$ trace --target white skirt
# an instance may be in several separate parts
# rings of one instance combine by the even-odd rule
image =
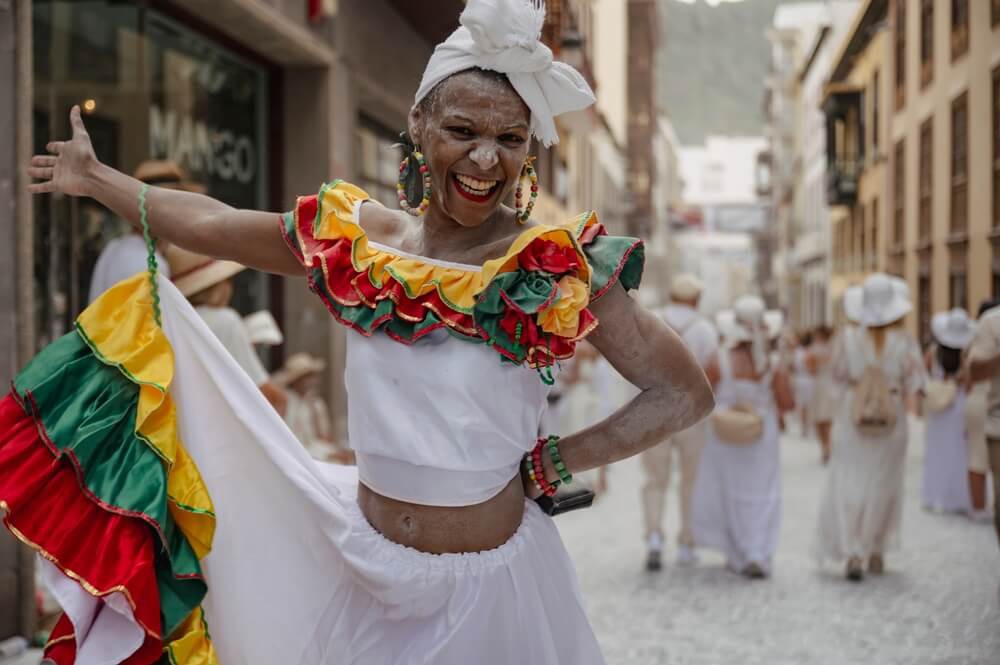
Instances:
[[[898,547],[902,510],[905,459],[908,433],[907,414],[900,404],[895,429],[888,437],[873,439],[859,435],[850,417],[851,390],[845,389],[833,421],[831,436],[831,454],[826,485],[820,504],[815,552],[820,560],[843,561],[853,556],[865,558],[873,554],[883,554]]]
[[[938,413],[927,413],[925,428],[925,450],[922,494],[923,504],[926,508],[946,512],[968,513],[972,510],[968,473],[968,459],[965,416],[966,392],[959,389],[952,404],[946,409]]]
[[[781,494],[780,461],[777,421],[773,413],[764,417],[764,431],[760,439],[747,445],[732,445],[719,441],[710,426],[708,438],[700,459],[692,497],[692,516],[693,534],[696,546],[712,548],[723,553],[730,568],[740,571],[753,561],[768,571],[777,546],[781,520]]]
[[[161,279],[164,327],[175,352],[175,378],[171,391],[177,403],[180,436],[200,470],[214,504],[217,522],[212,552],[202,561],[209,590],[204,604],[218,660],[225,665],[318,665],[507,664],[528,661],[548,664],[599,665],[604,662],[585,613],[573,565],[553,523],[533,502],[526,501],[523,522],[508,542],[493,550],[478,553],[430,555],[390,542],[372,528],[356,506],[357,469],[315,462],[174,287]],[[108,631],[76,632],[82,655],[90,639],[108,639]]]

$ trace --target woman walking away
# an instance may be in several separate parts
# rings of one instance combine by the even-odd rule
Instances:
[[[770,574],[780,528],[781,496],[778,415],[791,410],[794,406],[788,374],[769,359],[769,339],[780,333],[780,322],[769,327],[763,301],[755,296],[744,296],[737,300],[732,311],[720,313],[718,322],[725,346],[711,357],[706,372],[716,391],[718,408],[712,416],[707,442],[699,464],[692,500],[694,544],[721,551],[727,557],[727,567],[752,579],[764,578]]]
[[[795,408],[799,419],[800,435],[804,438],[810,436],[813,419],[811,411],[814,396],[816,379],[814,372],[809,360],[813,349],[813,337],[811,332],[807,331],[796,336],[797,341],[792,358],[792,381],[794,390]]]
[[[837,401],[834,384],[830,375],[831,331],[828,327],[819,327],[814,331],[812,344],[807,365],[814,372],[815,380],[811,410],[811,415],[820,445],[821,451],[821,461],[824,465],[828,463],[830,456],[830,434],[832,423],[834,407]]]
[[[307,277],[310,287],[347,331],[345,357],[349,439],[358,467],[317,463],[298,442],[171,284],[139,275],[110,289],[81,319],[78,332],[45,350],[20,377],[0,421],[0,496],[11,508],[6,521],[38,545],[65,548],[47,559],[72,564],[59,589],[126,589],[138,610],[117,597],[63,605],[74,614],[58,630],[47,654],[58,663],[151,662],[213,663],[240,664],[502,665],[526,660],[551,665],[600,665],[604,660],[586,616],[573,566],[551,518],[534,499],[574,480],[572,475],[634,455],[705,417],[714,404],[704,373],[675,333],[626,294],[639,286],[644,252],[638,240],[609,236],[590,211],[554,226],[531,219],[539,184],[530,157],[532,135],[548,146],[558,141],[555,115],[586,108],[595,100],[584,78],[539,41],[545,17],[541,0],[468,0],[456,31],[433,52],[410,112],[398,185],[400,211],[381,205],[352,184],[334,180],[284,214],[234,209],[203,195],[149,187],[97,161],[77,107],[72,110],[73,139],[49,144],[50,155],[33,158],[34,191],[90,196],[154,235],[188,250],[266,271]],[[627,405],[579,433],[537,435],[556,361],[570,357],[585,336],[639,392]],[[100,447],[102,455],[76,456],[86,474],[52,462],[52,446]],[[61,506],[45,481],[64,469],[67,496],[81,500]],[[30,512],[41,501],[50,501],[53,529],[42,528]],[[150,541],[107,539],[111,520]],[[149,433],[120,430],[112,442],[104,421],[158,429]],[[64,355],[80,361],[89,374],[60,372]],[[74,484],[76,477],[95,482],[99,505]],[[115,388],[80,392],[81,375]],[[8,447],[17,444],[33,453],[30,469]],[[39,441],[32,417],[55,426]],[[141,407],[142,421],[127,409],[135,395]],[[120,356],[134,368],[102,363]],[[147,521],[137,517],[144,508],[157,513]],[[112,443],[128,453],[112,458]],[[135,655],[148,645],[154,658]]]
[[[887,275],[876,273],[868,277],[862,286],[851,287],[845,295],[844,303],[848,318],[859,323],[859,328],[846,328],[837,338],[832,358],[831,372],[833,379],[843,385],[843,397],[835,413],[831,435],[831,461],[825,489],[821,499],[816,550],[819,558],[846,562],[846,576],[851,581],[862,581],[866,561],[870,573],[883,573],[885,553],[898,545],[903,496],[904,467],[908,432],[905,398],[923,389],[925,375],[915,341],[897,325],[911,309],[910,303]]]
[[[965,415],[966,387],[958,384],[956,378],[961,369],[963,351],[971,341],[974,334],[974,325],[965,310],[956,308],[948,312],[940,312],[933,317],[931,327],[935,343],[925,356],[925,364],[930,378],[924,390],[925,432],[925,449],[922,498],[924,507],[932,511],[969,514],[972,510],[968,472],[968,460]]]

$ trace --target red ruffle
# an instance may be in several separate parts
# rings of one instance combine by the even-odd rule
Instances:
[[[76,658],[76,646],[73,625],[64,613],[59,619],[50,636],[44,651],[46,662],[50,661],[58,665],[74,665]],[[147,635],[146,639],[142,647],[120,665],[151,665],[162,662],[163,646],[159,641]]]
[[[154,560],[157,542],[153,533],[142,521],[103,510],[87,498],[71,465],[54,457],[44,444],[38,426],[12,396],[0,399],[0,498],[5,508],[4,523],[17,535],[92,594],[105,595],[118,590],[125,593],[133,607],[135,618],[147,633],[147,643],[152,642],[158,653],[162,650],[162,628]]]

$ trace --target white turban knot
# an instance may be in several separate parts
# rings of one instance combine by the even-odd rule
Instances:
[[[553,60],[552,51],[539,40],[545,17],[544,3],[540,0],[470,0],[460,17],[460,27],[444,42],[438,45],[428,63],[415,99],[416,104],[425,98],[436,85],[453,74],[473,68],[479,68],[503,73],[531,111],[531,131],[547,147],[559,141],[554,118],[560,114],[585,108],[594,103],[595,98],[589,85],[582,75],[571,66]]]

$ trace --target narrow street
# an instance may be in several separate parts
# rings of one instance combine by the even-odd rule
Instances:
[[[902,552],[887,557],[888,574],[857,585],[844,581],[840,568],[818,566],[811,554],[814,523],[824,479],[816,444],[792,435],[784,437],[782,453],[784,504],[782,533],[773,579],[752,583],[723,569],[721,556],[703,552],[698,567],[680,568],[673,563],[674,549],[665,551],[665,567],[659,574],[645,573],[638,491],[641,476],[637,460],[627,460],[609,472],[609,491],[592,510],[559,517],[558,523],[577,567],[589,613],[609,665],[952,665],[995,665],[1000,662],[1000,557],[992,528],[960,517],[931,515],[921,510],[919,498],[923,444],[922,432],[913,430],[908,461]],[[671,543],[676,533],[676,494],[671,494],[667,529]]]

